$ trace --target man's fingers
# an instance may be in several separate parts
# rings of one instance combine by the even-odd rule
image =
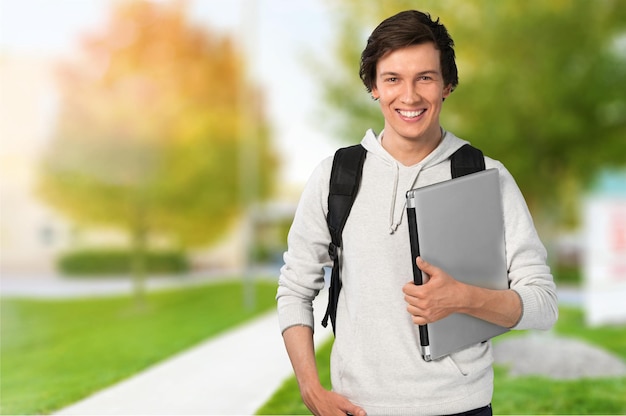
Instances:
[[[348,401],[347,405],[344,410],[346,413],[346,415],[359,416],[366,416],[366,414],[365,410],[359,407]]]
[[[346,411],[346,415],[353,416],[366,416],[366,412],[362,409],[356,406],[355,406],[349,410]]]

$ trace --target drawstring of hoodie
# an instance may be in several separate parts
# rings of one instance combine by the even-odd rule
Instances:
[[[404,214],[406,207],[406,200],[405,200],[401,211],[400,216],[397,222],[395,222],[395,205],[397,197],[399,178],[399,166],[397,162],[393,164],[395,168],[394,175],[394,182],[391,200],[391,205],[389,217],[389,232],[391,236],[395,233],[402,222]],[[417,179],[421,170],[421,167],[419,167],[408,188],[406,191],[412,190],[417,181]]]
[[[401,213],[400,221],[396,224],[394,224],[395,208],[399,178],[399,167],[397,163],[394,163],[394,169],[395,167],[394,176],[394,184],[392,192],[390,211],[389,218],[389,228],[390,226],[389,233],[393,235],[401,223],[402,215]]]

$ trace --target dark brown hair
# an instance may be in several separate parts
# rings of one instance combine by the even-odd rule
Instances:
[[[444,82],[444,86],[451,85],[453,91],[458,84],[458,74],[455,60],[454,43],[447,30],[443,24],[439,23],[439,19],[433,21],[429,14],[413,10],[401,12],[381,22],[374,30],[368,39],[367,44],[361,55],[360,76],[368,92],[372,91],[376,81],[376,66],[379,59],[388,53],[398,49],[418,44],[432,42],[440,52],[440,63]]]

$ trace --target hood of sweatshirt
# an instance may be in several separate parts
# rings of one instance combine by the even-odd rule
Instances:
[[[389,154],[383,147],[381,143],[381,139],[384,135],[384,131],[377,135],[370,129],[366,133],[361,143],[368,152],[368,157],[374,157],[383,163],[389,166],[393,173],[394,180],[390,190],[390,196],[391,200],[389,218],[389,231],[392,235],[401,224],[404,216],[405,206],[397,207],[396,202],[398,199],[398,191],[404,195],[407,191],[415,187],[417,183],[420,173],[425,170],[447,162],[452,154],[462,146],[468,142],[458,138],[453,134],[442,129],[442,139],[440,143],[431,153],[418,163],[412,166],[404,166]],[[409,169],[413,175],[408,189],[399,189],[398,185],[401,169]]]

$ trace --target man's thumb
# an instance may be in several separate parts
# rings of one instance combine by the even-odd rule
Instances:
[[[431,266],[430,265],[430,264],[423,259],[422,257],[418,256],[416,260],[416,263],[419,268],[424,271]]]

